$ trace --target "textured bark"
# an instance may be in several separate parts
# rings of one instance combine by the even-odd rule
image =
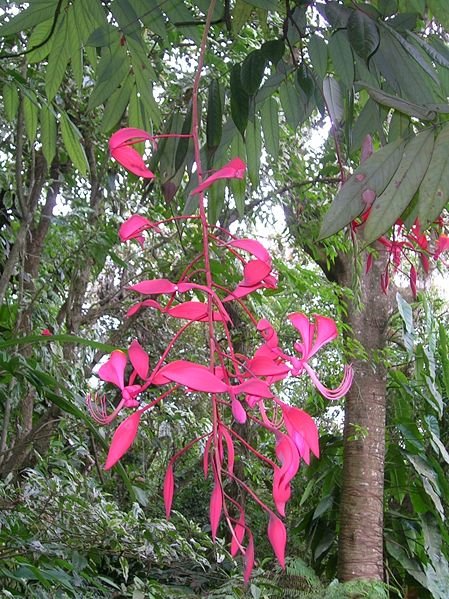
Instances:
[[[354,383],[346,397],[345,412],[343,470],[340,510],[339,554],[339,578],[344,581],[356,579],[383,580],[383,513],[386,403],[386,369],[379,353],[385,349],[387,340],[387,326],[391,310],[391,297],[380,290],[380,276],[385,267],[385,256],[376,259],[369,274],[364,276],[360,286],[361,306],[348,305],[347,323],[351,326],[353,336],[362,346],[366,356],[354,361]],[[337,276],[341,285],[348,285],[352,268],[349,261]]]

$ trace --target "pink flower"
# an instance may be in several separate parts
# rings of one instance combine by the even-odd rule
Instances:
[[[242,179],[245,173],[246,167],[245,163],[238,157],[233,159],[213,174],[207,178],[191,192],[191,195],[198,194],[204,191],[212,185],[216,180],[233,178]]]
[[[294,357],[290,358],[292,365],[291,373],[295,376],[301,374],[303,370],[306,370],[315,386],[322,395],[330,400],[335,400],[344,396],[352,385],[353,373],[352,367],[346,365],[344,369],[344,376],[340,385],[335,389],[329,389],[320,382],[315,372],[309,364],[308,361],[319,349],[337,337],[338,333],[335,322],[331,318],[319,315],[314,315],[314,322],[310,323],[307,317],[301,313],[293,313],[288,317],[291,322],[300,333],[302,341],[295,343],[294,347],[302,355],[299,359]]]
[[[131,146],[137,143],[148,140],[153,141],[153,136],[143,130],[135,128],[123,128],[112,135],[109,141],[109,149],[112,157],[129,171],[138,176],[149,179],[154,178],[154,174],[147,168],[140,154]]]
[[[41,335],[44,336],[51,336],[53,335],[51,331],[47,328],[41,331]]]
[[[144,243],[144,239],[142,232],[149,229],[153,229],[160,233],[162,233],[158,226],[146,218],[142,216],[135,214],[122,223],[119,229],[119,239],[123,242],[133,239],[137,240],[139,244],[143,247]]]

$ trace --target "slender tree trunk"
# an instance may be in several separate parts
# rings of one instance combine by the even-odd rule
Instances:
[[[383,580],[383,513],[386,403],[386,370],[381,354],[387,344],[387,326],[391,310],[391,294],[385,296],[380,287],[380,276],[385,268],[385,255],[376,259],[370,272],[363,276],[360,287],[360,307],[353,304],[348,306],[347,322],[351,326],[353,337],[361,346],[365,355],[353,363],[355,373],[353,386],[346,396],[344,434],[343,474],[340,509],[339,554],[339,578],[344,581],[355,579]],[[342,285],[348,286],[353,265],[347,261],[338,279]]]

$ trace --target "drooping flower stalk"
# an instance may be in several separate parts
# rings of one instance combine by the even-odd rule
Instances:
[[[204,179],[201,162],[201,143],[198,108],[198,97],[210,25],[215,3],[211,1],[207,16],[193,88],[191,138],[194,146],[195,168],[198,183],[191,193],[198,195],[198,215],[179,216],[156,222],[144,215],[133,215],[120,226],[119,235],[121,242],[137,242],[144,252],[146,234],[161,235],[164,228],[179,219],[188,219],[199,224],[202,236],[202,251],[187,264],[177,282],[164,278],[143,280],[129,287],[129,291],[140,296],[140,300],[128,310],[127,317],[154,308],[174,321],[183,321],[160,356],[149,356],[137,340],[132,340],[127,353],[116,349],[99,370],[97,376],[120,391],[120,400],[109,415],[104,394],[88,395],[88,407],[98,424],[109,424],[125,410],[132,410],[118,427],[113,436],[105,467],[109,470],[131,448],[145,413],[163,399],[168,399],[179,389],[209,397],[211,409],[211,430],[190,442],[170,459],[164,481],[163,495],[167,518],[170,514],[175,492],[175,465],[178,458],[200,441],[204,442],[203,468],[205,477],[211,477],[210,518],[212,537],[216,538],[223,520],[230,532],[232,555],[242,553],[244,561],[244,579],[248,582],[254,563],[254,536],[248,523],[243,505],[229,494],[225,481],[234,481],[268,516],[267,534],[278,561],[284,567],[287,536],[282,518],[291,495],[291,483],[302,462],[310,463],[310,454],[319,455],[318,430],[313,420],[306,412],[281,400],[275,393],[274,387],[285,379],[308,374],[313,385],[328,399],[339,399],[346,393],[352,383],[352,368],[345,367],[342,383],[335,389],[326,388],[309,362],[323,346],[337,338],[337,329],[333,319],[316,315],[311,323],[304,314],[295,312],[288,319],[300,336],[292,352],[282,348],[276,331],[268,320],[258,318],[246,302],[247,297],[266,288],[277,288],[277,279],[270,252],[257,240],[237,237],[224,229],[208,223],[204,195],[218,180],[244,177],[246,166],[240,158],[233,158],[224,166]],[[155,144],[158,136],[136,129],[123,129],[111,136],[110,151],[115,160],[133,173],[144,178],[156,178],[132,144],[145,140]],[[264,502],[253,489],[235,473],[234,466],[242,449],[250,452],[273,476],[273,507]],[[195,323],[203,323],[208,332],[207,365],[181,359],[171,359],[172,350]],[[232,320],[228,306],[235,301],[253,326],[255,337],[261,343],[252,355],[243,355],[233,347]],[[267,457],[234,430],[234,423],[245,423],[247,419],[271,433],[274,438],[276,460]],[[222,255],[224,260],[237,260],[242,270],[242,280],[232,289],[213,277],[209,255],[212,250]],[[124,379],[128,362],[132,365],[131,375]],[[157,387],[167,387],[162,393]]]

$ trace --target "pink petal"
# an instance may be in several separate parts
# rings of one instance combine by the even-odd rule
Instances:
[[[245,584],[249,582],[254,565],[254,542],[253,537],[251,533],[249,533],[249,539],[248,544],[245,551],[244,558],[245,569],[244,570],[244,580]]]
[[[234,418],[237,422],[241,424],[245,423],[247,419],[247,415],[240,401],[234,398],[233,397],[231,404],[231,408]]]
[[[273,327],[269,321],[265,319],[261,319],[257,325],[257,330],[260,331],[268,347],[273,348],[278,347],[278,337],[276,332]]]
[[[112,151],[121,146],[134,143],[138,143],[147,140],[154,140],[153,136],[141,129],[135,128],[123,128],[111,135],[109,142],[109,150]]]
[[[226,441],[227,451],[227,470],[232,476],[234,468],[235,454],[234,446],[232,438],[229,432],[223,427],[220,428],[221,432]]]
[[[210,513],[211,535],[214,542],[215,540],[218,527],[221,517],[223,501],[222,488],[217,480],[211,495],[210,504]]]
[[[289,482],[283,481],[282,470],[276,466],[274,470],[273,483],[273,487],[272,492],[275,505],[277,510],[281,516],[285,517],[285,505],[289,500],[291,496],[291,490]]]
[[[41,335],[46,336],[51,336],[53,335],[51,331],[47,328],[41,331]]]
[[[257,356],[248,361],[247,364],[248,369],[251,374],[257,376],[286,376],[289,372],[289,368],[284,364],[279,364],[270,358],[263,356]]]
[[[222,393],[228,391],[228,386],[216,376],[205,366],[182,360],[177,360],[162,367],[157,375],[169,380],[183,385],[193,390],[214,393]]]
[[[173,465],[171,461],[168,466],[164,480],[163,491],[164,502],[166,514],[166,518],[169,519],[170,515],[173,498],[174,492],[174,478]]]
[[[177,305],[167,310],[167,313],[171,316],[177,318],[182,318],[194,321],[202,321],[208,319],[208,304],[196,301],[189,301]],[[214,321],[222,321],[223,319],[222,315],[217,311],[212,311],[212,317]]]
[[[115,385],[119,388],[123,390],[124,386],[124,374],[127,362],[127,356],[120,350],[114,350],[109,359],[99,368],[98,373],[99,377],[105,382],[109,382]]]
[[[271,513],[269,522],[268,527],[268,537],[277,558],[282,568],[285,568],[285,549],[287,537],[285,527],[283,523],[275,514]]]
[[[133,340],[130,346],[128,351],[128,355],[130,359],[132,365],[141,379],[145,380],[148,376],[149,364],[149,357],[140,344],[137,340]]]
[[[309,464],[308,455],[309,448],[315,456],[319,458],[319,439],[317,427],[311,416],[302,410],[297,408],[283,404],[281,407],[283,412],[284,420],[288,433],[297,447],[304,460]],[[301,443],[304,442],[306,447]]]
[[[271,265],[271,257],[269,253],[266,249],[261,243],[256,240],[250,239],[235,239],[225,245],[233,247],[247,251],[263,262]]]
[[[171,282],[167,279],[155,279],[151,280],[145,280],[132,286],[128,287],[128,289],[135,291],[139,293],[149,295],[165,293],[173,293],[177,291],[177,285]]]
[[[157,301],[149,299],[135,304],[129,308],[126,314],[127,317],[130,317],[137,313],[144,307],[152,307],[157,309],[160,311],[164,310],[163,309],[162,307]]]
[[[276,445],[276,455],[282,465],[281,471],[284,482],[290,482],[296,474],[299,468],[300,462],[300,458],[296,447],[288,435],[281,434]]]
[[[410,285],[412,293],[414,298],[416,298],[417,292],[417,273],[415,267],[412,265],[410,269]]]
[[[134,148],[124,145],[126,146],[120,146],[113,150],[111,150],[111,155],[116,161],[127,169],[127,170],[136,175],[144,178],[151,179],[156,176],[148,169],[139,153]]]
[[[208,471],[209,465],[209,453],[212,441],[212,434],[210,434],[206,442],[203,457],[203,467],[204,477],[207,478]]]
[[[106,461],[104,469],[109,470],[130,448],[137,434],[140,421],[143,412],[142,410],[138,410],[126,418],[119,426],[116,430],[113,436]]]
[[[244,279],[241,285],[250,287],[255,285],[261,282],[271,271],[271,266],[265,262],[258,260],[251,260],[245,265],[244,270]]]
[[[234,533],[232,536],[230,552],[232,557],[235,557],[239,550],[243,540],[245,532],[245,517],[243,509],[240,514],[238,523],[234,526]]]
[[[246,393],[267,399],[273,398],[273,395],[268,384],[264,382],[257,379],[250,379],[240,384],[236,385],[232,387],[234,393],[238,394],[242,393]]]
[[[320,382],[314,370],[306,363],[304,363],[304,367],[318,391],[326,398],[333,401],[342,398],[349,390],[352,384],[353,376],[353,370],[351,366],[345,365],[344,369],[344,373],[342,381],[338,387],[334,389],[329,389]]]
[[[303,353],[303,357],[308,358],[310,354],[312,344],[313,336],[313,329],[306,315],[302,313],[297,312],[289,315],[288,317],[290,321],[296,329],[300,332],[302,340]]]
[[[438,259],[441,254],[449,249],[449,236],[442,234],[438,237],[437,243],[436,250],[434,254],[434,259]]]
[[[122,242],[135,238],[139,240],[143,240],[141,233],[145,230],[153,228],[159,232],[162,232],[157,226],[146,218],[142,216],[135,214],[122,223],[119,229],[119,237]]]
[[[334,339],[338,336],[338,332],[335,321],[331,318],[320,315],[314,315],[315,323],[315,335],[313,343],[312,351],[311,355],[315,354],[321,347]]]
[[[245,173],[246,167],[245,163],[239,158],[234,158],[228,163],[212,175],[205,180],[191,192],[192,195],[197,194],[202,192],[212,185],[216,181],[222,179],[231,178],[235,178],[242,179]]]

